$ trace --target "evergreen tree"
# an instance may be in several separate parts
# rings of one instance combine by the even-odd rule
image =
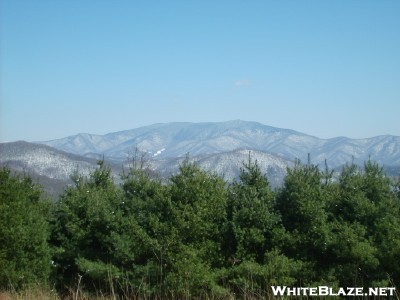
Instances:
[[[265,252],[273,247],[273,229],[279,230],[280,219],[278,215],[274,210],[274,194],[271,189],[267,177],[262,174],[257,161],[252,162],[249,154],[249,161],[245,163],[240,173],[239,182],[234,183],[230,190],[230,194],[228,212],[232,237],[229,242],[233,244],[230,248],[233,250],[232,259],[247,260],[245,259],[254,260],[263,264]]]
[[[382,167],[369,160],[364,165],[364,170],[359,169],[355,164],[346,165],[341,172],[338,183],[339,192],[331,207],[333,221],[334,225],[333,236],[334,241],[331,246],[332,256],[332,265],[340,284],[345,285],[367,284],[372,285],[387,285],[389,277],[395,278],[399,271],[396,262],[400,257],[400,243],[399,202],[395,199],[390,179],[385,176]]]
[[[144,166],[133,165],[124,179],[122,187],[125,195],[124,215],[134,218],[147,237],[141,244],[141,254],[135,261],[135,265],[134,277],[144,279],[144,283],[139,281],[142,290],[145,290],[147,295],[153,295],[156,297],[167,297],[168,291],[166,276],[171,270],[171,254],[177,251],[176,247],[179,243],[179,236],[176,227],[176,212],[170,198],[168,187],[162,184],[160,180],[152,178],[148,172],[142,168]]]
[[[49,237],[48,218],[49,207],[50,203],[42,198],[42,188],[33,183],[31,178],[27,176],[21,177],[12,175],[9,169],[1,167],[0,172],[0,289],[5,289],[10,287],[18,289],[27,284],[47,282],[50,274],[51,262],[50,249],[47,243]]]
[[[69,286],[76,283],[81,275],[82,284],[86,284],[89,289],[94,287],[99,288],[110,287],[110,283],[122,277],[127,266],[131,267],[135,258],[139,243],[143,239],[141,231],[135,220],[125,220],[123,216],[124,202],[122,191],[113,182],[110,169],[100,160],[98,169],[93,172],[88,179],[78,176],[74,176],[75,186],[68,188],[60,198],[54,213],[54,218],[52,224],[52,243],[57,251],[54,260],[57,266],[56,280],[62,286]]]
[[[303,165],[298,160],[293,169],[289,169],[282,188],[277,195],[277,209],[281,212],[283,225],[287,232],[283,237],[281,244],[283,253],[292,258],[305,262],[301,281],[310,283],[317,282],[330,282],[332,279],[328,271],[330,259],[328,249],[331,242],[331,226],[327,209],[331,200],[332,187],[329,172],[321,172],[318,166],[310,163]]]
[[[185,160],[180,167],[180,172],[171,178],[171,187],[170,185],[171,200],[176,207],[178,213],[177,218],[177,224],[182,243],[195,246],[198,251],[202,251],[203,258],[213,264],[219,264],[221,259],[219,255],[221,251],[221,246],[223,234],[222,229],[226,219],[227,192],[226,188],[226,184],[221,177],[203,171],[195,164]]]
[[[346,165],[337,179],[332,179],[332,172],[327,168],[323,171],[317,166],[310,163],[303,165],[298,161],[293,168],[289,169],[282,188],[275,193],[271,189],[267,178],[260,170],[259,165],[250,158],[244,164],[238,181],[229,186],[221,177],[204,171],[187,159],[181,165],[178,173],[166,184],[154,178],[140,165],[133,166],[123,177],[122,186],[115,185],[110,170],[102,162],[89,178],[74,176],[75,185],[64,192],[55,208],[52,221],[52,242],[58,282],[68,287],[76,284],[81,275],[81,286],[87,289],[94,288],[106,293],[111,287],[116,295],[155,298],[224,298],[234,295],[238,297],[269,298],[271,285],[309,285],[322,284],[332,286],[386,286],[400,279],[400,202],[398,196],[399,185],[387,178],[378,164],[366,161],[363,171],[354,165]],[[34,189],[22,194],[37,203],[39,198]],[[12,195],[15,191],[2,187],[2,195]],[[4,262],[5,252],[0,243],[0,262]],[[6,211],[7,206],[1,203],[0,210]]]
[[[287,249],[292,256],[304,259],[323,259],[321,256],[326,250],[329,233],[329,227],[327,226],[328,216],[326,209],[330,188],[329,184],[323,183],[324,177],[318,166],[310,163],[303,165],[298,160],[293,169],[288,169],[288,173],[285,178],[283,187],[277,196],[277,207],[281,213],[284,227],[291,233],[292,237],[290,248]]]
[[[270,286],[278,283],[291,285],[295,283],[297,274],[301,268],[301,264],[281,253],[278,247],[284,233],[279,214],[275,209],[274,194],[270,187],[268,179],[261,171],[257,162],[252,162],[250,155],[248,161],[243,163],[238,182],[233,183],[230,189],[230,193],[228,209],[228,220],[226,228],[225,249],[228,263],[226,271],[220,275],[222,281],[226,283],[238,297],[268,298]]]
[[[221,177],[203,171],[195,164],[186,159],[180,167],[180,172],[171,178],[170,190],[171,200],[176,210],[176,229],[179,236],[180,240],[177,250],[171,257],[174,272],[169,275],[169,279],[176,284],[183,282],[194,291],[191,297],[199,297],[204,290],[208,291],[212,291],[220,293],[223,289],[217,285],[215,274],[210,270],[215,270],[224,264],[224,257],[221,255],[223,242],[223,227],[226,221],[227,192],[226,188],[226,184]],[[186,269],[181,263],[183,258],[186,263]],[[192,276],[182,276],[185,274],[192,274]]]

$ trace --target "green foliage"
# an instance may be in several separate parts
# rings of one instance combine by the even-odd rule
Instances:
[[[202,171],[196,164],[190,163],[187,160],[181,165],[179,174],[172,176],[170,190],[171,200],[176,210],[176,224],[180,240],[183,244],[193,246],[202,258],[214,266],[218,266],[222,263],[220,255],[223,236],[222,228],[226,220],[227,192],[225,182],[219,176]]]
[[[135,231],[138,227],[134,222],[127,224],[121,219],[124,201],[121,191],[113,183],[110,171],[101,161],[99,167],[88,179],[82,178],[75,178],[76,186],[67,189],[61,197],[55,209],[52,227],[52,243],[55,247],[56,253],[54,258],[57,268],[56,276],[59,284],[66,285],[72,284],[79,276],[83,276],[83,282],[91,286],[101,286],[110,281],[110,272],[116,276],[123,272],[121,262],[128,263],[130,259],[125,258],[135,256],[135,248],[131,246],[132,241],[140,235],[140,231],[133,236],[125,240],[120,236],[128,230]]]
[[[172,296],[179,299],[186,298],[208,298],[214,295],[222,296],[223,295],[228,295],[227,290],[217,284],[216,274],[207,261],[202,257],[202,253],[195,248],[194,247],[182,245],[177,253],[173,254],[173,267],[167,276],[168,287],[173,291]]]
[[[393,187],[394,192],[397,197],[398,200],[400,200],[400,176],[399,176]]]
[[[286,242],[282,244],[282,250],[286,255],[309,263],[313,266],[306,277],[306,282],[331,282],[340,286],[372,285],[377,282],[384,283],[389,278],[397,278],[398,268],[394,261],[399,258],[399,201],[396,201],[394,189],[390,180],[384,175],[381,167],[370,161],[366,161],[363,171],[353,164],[344,167],[337,181],[331,179],[332,172],[326,169],[324,173],[316,166],[311,164],[303,165],[297,163],[294,168],[289,170],[283,186],[277,197],[277,206],[282,215],[283,224],[288,233],[286,237]]]
[[[283,188],[279,192],[277,196],[277,207],[282,216],[282,221],[285,228],[288,232],[286,243],[282,245],[284,252],[290,257],[311,262],[320,268],[329,260],[327,253],[327,248],[330,241],[330,230],[328,222],[328,212],[329,194],[331,190],[331,186],[324,173],[321,172],[318,166],[309,163],[306,165],[302,165],[297,161],[293,169],[288,169],[288,173],[285,179]],[[313,275],[317,278],[321,275],[317,272]]]
[[[366,161],[363,171],[359,169],[354,164],[345,166],[340,175],[338,183],[339,192],[331,204],[333,224],[332,235],[334,240],[331,245],[332,261],[336,276],[342,284],[354,284],[380,282],[387,281],[388,277],[397,278],[399,269],[394,262],[399,259],[400,230],[399,217],[399,203],[396,199],[390,179],[385,176],[381,167],[370,161]]]
[[[195,164],[189,162],[187,158],[180,167],[180,172],[172,177],[169,191],[175,214],[175,222],[173,226],[179,239],[175,243],[177,252],[170,252],[171,271],[168,275],[169,288],[179,292],[180,296],[187,296],[188,290],[191,297],[203,297],[209,293],[224,293],[224,289],[217,284],[214,271],[224,264],[224,258],[221,254],[223,243],[223,229],[226,222],[227,196],[226,184],[220,177],[203,171]],[[182,288],[187,288],[184,294]]]
[[[270,285],[305,286],[327,285],[332,287],[359,286],[390,286],[400,281],[400,183],[387,178],[378,164],[367,160],[362,169],[352,164],[344,166],[337,178],[327,166],[324,171],[309,162],[304,166],[298,160],[293,168],[289,169],[283,185],[279,190],[273,191],[266,176],[261,172],[258,164],[249,158],[244,164],[238,181],[228,185],[221,177],[204,171],[186,159],[168,183],[163,183],[143,168],[143,164],[136,164],[123,176],[120,186],[115,183],[109,168],[102,161],[88,178],[73,175],[74,185],[67,188],[50,210],[50,203],[41,200],[41,189],[28,178],[13,177],[7,169],[0,170],[0,289],[8,286],[21,287],[26,283],[46,281],[52,268],[51,279],[62,292],[77,286],[87,293],[111,294],[116,298],[271,298]],[[49,221],[51,234],[49,240]]]
[[[223,281],[225,286],[238,298],[251,298],[262,299],[269,298],[270,288],[271,285],[282,285],[295,286],[297,279],[301,274],[301,272],[303,265],[301,262],[291,259],[282,254],[278,249],[273,249],[265,253],[263,265],[252,260],[248,260],[241,262],[233,261],[231,266],[230,266],[219,273],[220,280]]]
[[[230,189],[230,194],[228,212],[229,221],[227,249],[231,249],[229,254],[233,259],[246,260],[254,260],[261,264],[264,260],[264,253],[273,246],[273,231],[279,228],[279,223],[280,219],[278,215],[274,210],[274,194],[271,189],[267,178],[261,172],[257,162],[252,162],[250,156],[248,161],[241,170],[240,181],[233,184]]]
[[[145,169],[133,167],[125,177],[122,187],[125,195],[124,216],[125,221],[131,219],[137,222],[138,230],[142,230],[142,240],[135,242],[137,249],[140,253],[135,261],[135,270],[132,270],[132,277],[138,278],[135,284],[143,292],[147,295],[152,295],[165,296],[167,292],[167,273],[171,271],[172,265],[171,253],[175,253],[179,244],[179,236],[176,221],[176,210],[170,198],[168,187],[161,184],[159,180],[151,178]],[[128,240],[132,237],[126,236],[125,239]]]
[[[30,178],[26,176],[22,178],[12,175],[9,170],[1,167],[0,172],[0,289],[4,289],[8,287],[15,289],[19,289],[26,285],[34,283],[42,283],[47,282],[50,274],[51,262],[50,249],[47,243],[49,236],[49,230],[47,220],[49,207],[49,203],[41,198],[42,191]]]
[[[365,283],[369,276],[372,276],[379,263],[378,259],[376,258],[377,250],[366,235],[366,228],[358,223],[352,223],[340,222],[333,225],[333,236],[331,262],[335,274],[341,285],[354,285],[356,286]]]

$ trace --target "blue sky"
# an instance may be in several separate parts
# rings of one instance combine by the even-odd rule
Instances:
[[[33,1],[1,0],[0,81],[0,141],[28,140],[34,141],[55,139],[82,132],[101,134],[158,123],[177,121],[205,122],[238,119],[256,121],[273,126],[293,129],[323,138],[342,136],[361,138],[387,134],[400,135],[400,1],[337,0],[248,1],[241,0],[221,1],[173,1],[39,0]]]

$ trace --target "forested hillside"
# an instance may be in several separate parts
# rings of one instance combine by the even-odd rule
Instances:
[[[0,172],[0,290],[13,291],[23,290],[33,284],[56,288],[59,297],[108,295],[122,299],[247,298],[271,298],[271,285],[282,285],[304,287],[322,285],[333,287],[362,287],[395,286],[400,280],[400,182],[387,178],[379,165],[367,160],[362,169],[352,164],[345,166],[336,180],[329,169],[322,171],[317,165],[297,163],[288,171],[281,189],[273,190],[257,163],[250,158],[244,163],[239,180],[229,184],[217,175],[205,171],[187,160],[181,164],[179,172],[165,184],[146,173],[139,162],[134,161],[130,170],[122,176],[122,184],[116,184],[112,179],[110,170],[101,160],[96,171],[87,177],[76,174],[73,178],[74,185],[67,188],[55,204],[41,197],[41,189],[28,178],[14,176],[4,167]]]
[[[79,134],[55,140],[39,142],[60,150],[89,157],[102,157],[110,161],[124,161],[129,153],[135,148],[147,153],[155,159],[183,158],[188,152],[192,156],[206,156],[247,149],[275,155],[283,159],[291,161],[297,158],[305,160],[310,153],[316,163],[323,164],[326,160],[331,167],[337,168],[352,160],[357,164],[361,165],[366,160],[370,158],[386,166],[400,166],[400,136],[384,135],[361,139],[353,139],[342,137],[323,139],[293,130],[274,127],[255,122],[234,120],[225,122],[185,123],[176,122],[161,124],[155,124],[134,129],[100,135],[88,134]]]

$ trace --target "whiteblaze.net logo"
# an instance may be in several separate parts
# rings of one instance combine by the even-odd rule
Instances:
[[[341,287],[337,289],[332,288],[327,286],[307,287],[299,287],[277,286],[271,286],[272,292],[274,296],[343,296],[350,296],[373,296],[388,297],[392,297],[396,295],[396,287],[371,287],[367,288],[359,287]]]

